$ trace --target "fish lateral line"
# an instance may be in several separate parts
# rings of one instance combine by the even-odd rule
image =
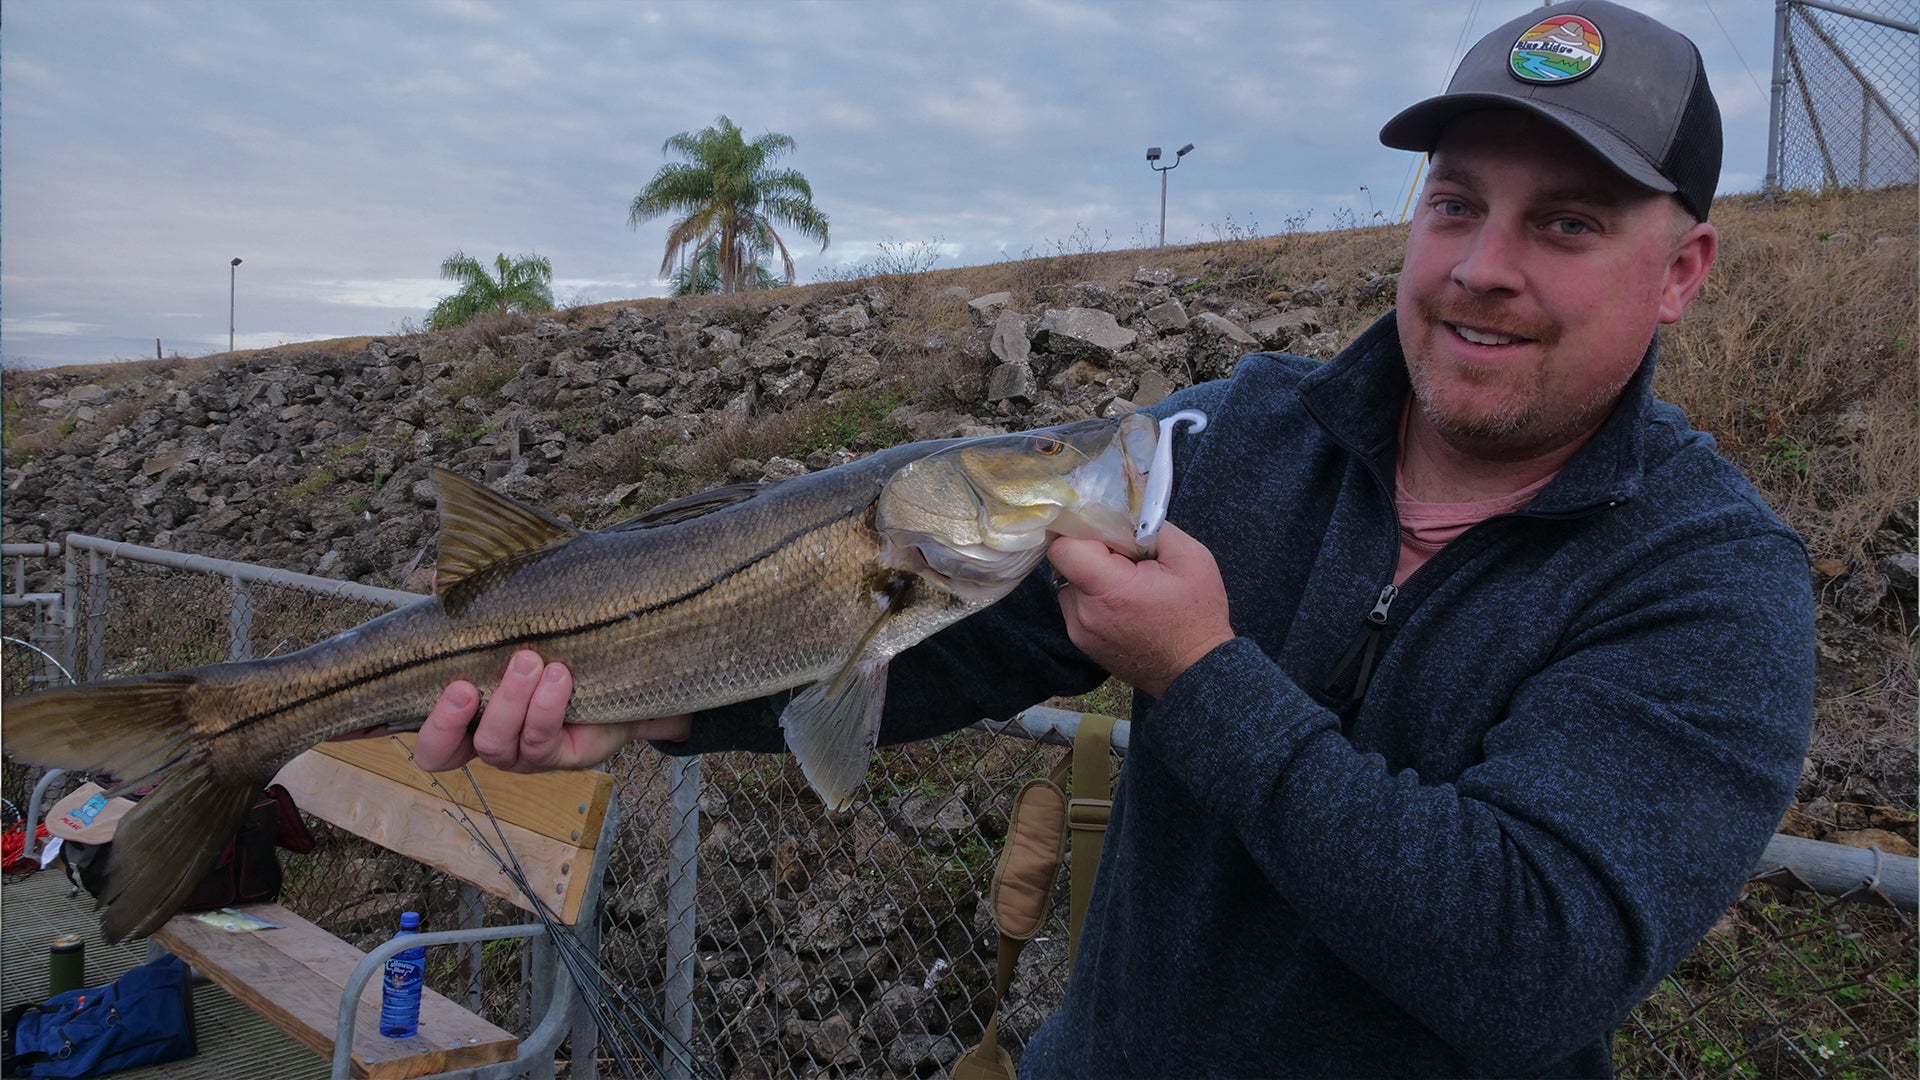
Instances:
[[[684,592],[648,605],[624,610],[589,623],[501,637],[398,661],[373,671],[328,684],[301,697],[243,716],[223,730],[222,734],[237,733],[371,683],[421,667],[495,650],[533,645],[599,631],[636,619],[664,612],[695,599],[723,585],[740,574],[764,562],[811,534],[840,522],[839,517],[823,522],[811,523],[782,538],[763,551],[712,576]],[[284,663],[301,654],[297,653],[284,657],[252,662],[260,665]],[[379,725],[397,730],[414,730],[410,728],[393,728],[391,723]]]

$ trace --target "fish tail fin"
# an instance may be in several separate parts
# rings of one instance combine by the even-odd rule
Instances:
[[[176,672],[54,689],[10,699],[5,704],[4,741],[7,753],[23,762],[80,771],[109,773],[124,785],[139,785],[178,764],[191,750],[196,734],[189,714],[188,695],[199,680],[190,672]]]
[[[192,722],[191,692],[199,681],[192,672],[177,672],[50,690],[9,700],[4,713],[5,751],[22,762],[113,774],[117,792],[158,782],[160,786],[128,813],[116,830],[104,896],[103,933],[109,942],[149,934],[177,911],[241,825],[264,780],[214,775],[205,728]]]

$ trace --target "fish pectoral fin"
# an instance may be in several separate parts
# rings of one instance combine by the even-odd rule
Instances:
[[[864,660],[857,657],[833,677],[811,685],[791,701],[779,717],[787,745],[795,755],[810,784],[832,810],[847,810],[862,784],[876,743],[884,704],[888,663],[884,660]]]
[[[521,560],[577,536],[579,531],[542,511],[518,502],[454,472],[437,467],[432,471],[439,498],[440,528],[434,590],[444,603],[457,600],[457,587],[486,570]]]
[[[767,482],[749,482],[722,486],[665,502],[607,527],[603,531],[626,531],[676,523],[700,517],[726,507],[751,499],[768,486]]]

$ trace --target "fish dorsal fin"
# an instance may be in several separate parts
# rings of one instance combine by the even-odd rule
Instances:
[[[677,498],[658,505],[608,527],[605,531],[620,531],[646,528],[690,520],[750,499],[768,486],[767,482],[749,482],[728,485]]]
[[[578,535],[578,530],[537,509],[528,507],[454,472],[437,467],[432,471],[439,496],[440,529],[434,590],[446,604],[458,591],[458,587],[490,568],[508,565]]]

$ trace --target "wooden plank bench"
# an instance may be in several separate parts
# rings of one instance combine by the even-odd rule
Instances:
[[[470,928],[424,932],[406,946],[520,937],[531,938],[536,963],[557,969],[537,974],[534,1030],[524,1039],[491,1024],[459,1003],[430,990],[423,995],[418,1035],[393,1039],[379,1034],[380,969],[392,942],[364,953],[278,904],[251,905],[244,909],[284,928],[232,934],[186,916],[175,917],[153,935],[153,943],[180,957],[256,1012],[334,1062],[333,1076],[397,1080],[427,1076],[485,1080],[522,1074],[551,1075],[554,1050],[572,1029],[576,1056],[593,1060],[593,1025],[577,986],[546,943],[540,923],[478,929],[478,903],[471,903]],[[497,864],[446,811],[448,794],[466,807],[490,845],[500,845],[473,789],[458,771],[439,775],[443,792],[409,758],[413,735],[324,744],[289,763],[277,777],[304,812],[455,877],[470,886],[532,912],[532,905]],[[611,777],[602,772],[504,773],[475,762],[473,774],[530,886],[586,945],[597,949],[595,921],[600,882],[617,817]]]

